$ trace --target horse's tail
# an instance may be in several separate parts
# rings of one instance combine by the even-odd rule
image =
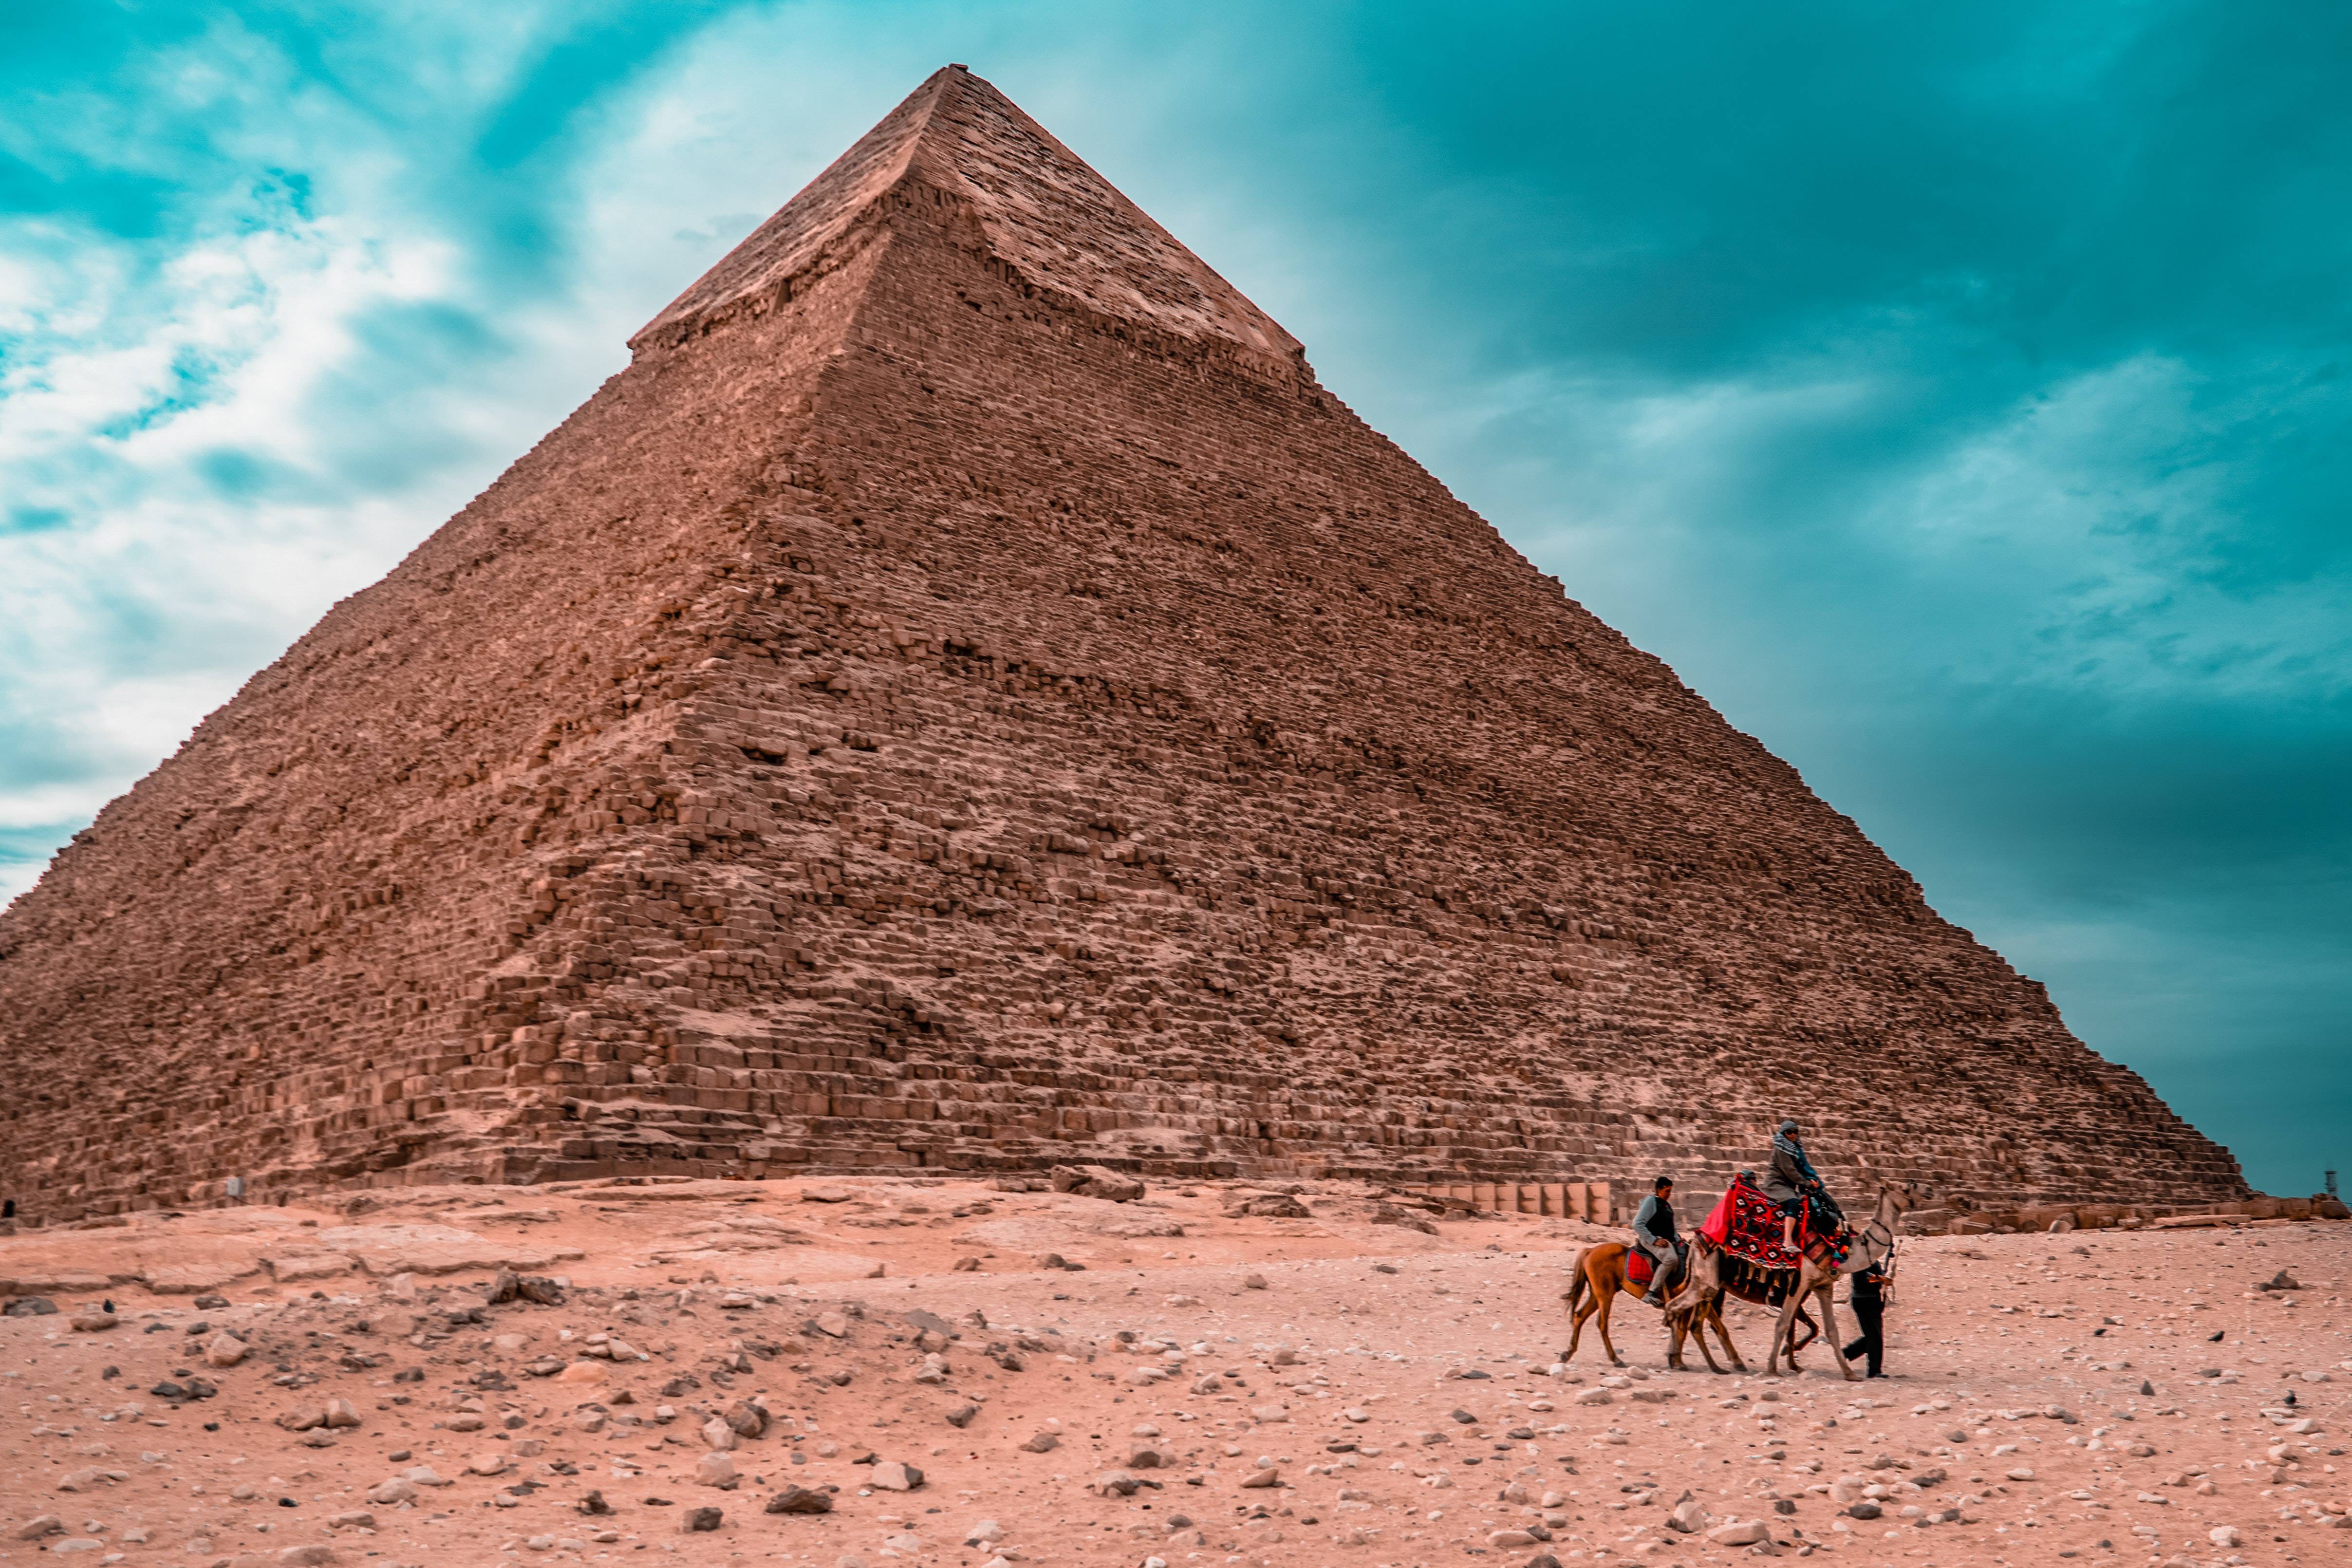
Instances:
[[[1590,1247],[1580,1250],[1573,1260],[1571,1283],[1565,1296],[1570,1316],[1574,1317],[1587,1286],[1586,1262],[1591,1251]]]

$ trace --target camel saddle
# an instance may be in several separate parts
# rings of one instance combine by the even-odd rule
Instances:
[[[1738,1176],[1697,1232],[1720,1251],[1759,1270],[1793,1272],[1800,1265],[1799,1254],[1781,1245],[1782,1219],[1778,1205],[1757,1184]],[[1804,1256],[1833,1268],[1843,1262],[1852,1247],[1852,1226],[1843,1226],[1835,1233],[1822,1233],[1809,1227],[1810,1211],[1799,1219],[1798,1245]]]

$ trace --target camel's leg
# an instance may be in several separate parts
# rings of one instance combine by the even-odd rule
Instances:
[[[1735,1370],[1745,1374],[1748,1369],[1729,1335],[1721,1310],[1719,1300],[1708,1316],[1713,1328]],[[1714,1364],[1710,1355],[1710,1366]]]
[[[1849,1381],[1859,1381],[1861,1377],[1847,1362],[1843,1349],[1842,1339],[1836,1329],[1833,1295],[1834,1281],[1833,1278],[1821,1286],[1819,1291],[1822,1313],[1822,1335],[1825,1338],[1843,1376]]]
[[[1788,1349],[1793,1340],[1793,1325],[1797,1310],[1802,1300],[1802,1291],[1793,1289],[1785,1300],[1776,1323],[1764,1376],[1780,1376],[1780,1360],[1786,1350],[1790,1358],[1791,1369],[1794,1370],[1793,1351]]]
[[[1703,1303],[1687,1315],[1686,1321],[1689,1336],[1696,1345],[1710,1372],[1720,1375],[1725,1370],[1716,1360],[1707,1341],[1706,1331],[1709,1322],[1719,1322],[1719,1304],[1711,1301]]]

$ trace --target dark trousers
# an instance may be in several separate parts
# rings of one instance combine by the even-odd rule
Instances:
[[[1844,1347],[1843,1353],[1848,1362],[1866,1355],[1866,1373],[1873,1376],[1881,1375],[1884,1349],[1882,1328],[1883,1307],[1877,1300],[1851,1302],[1853,1315],[1860,1330],[1860,1336]]]

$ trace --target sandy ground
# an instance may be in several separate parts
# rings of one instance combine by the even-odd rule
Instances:
[[[1845,1383],[1819,1346],[1793,1378],[1667,1372],[1656,1313],[1620,1298],[1613,1370],[1590,1331],[1569,1366],[1561,1291],[1576,1249],[1611,1232],[1529,1215],[1441,1222],[1435,1235],[1372,1221],[1371,1188],[1307,1183],[1311,1218],[1226,1217],[1236,1187],[1157,1188],[1137,1204],[943,1182],[849,1181],[421,1190],[364,1199],[364,1209],[228,1209],[0,1239],[1,1293],[47,1284],[59,1312],[0,1320],[0,1562],[448,1564],[522,1562],[1189,1565],[1711,1561],[1770,1552],[1895,1564],[2352,1563],[2343,1440],[2352,1380],[2343,1300],[2352,1223],[1922,1239],[1904,1244],[1885,1381]],[[500,1263],[563,1281],[562,1304],[482,1304]],[[1734,1339],[1760,1365],[1766,1320],[1735,1308]],[[279,1417],[331,1411],[338,1424],[293,1432]],[[786,1495],[830,1512],[764,1512]]]

